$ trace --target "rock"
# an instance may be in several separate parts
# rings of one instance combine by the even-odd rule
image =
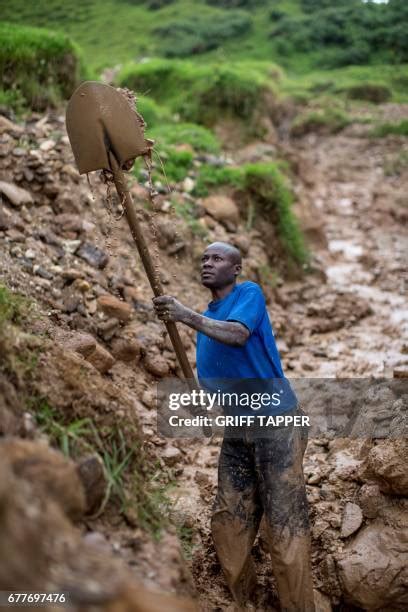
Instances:
[[[144,405],[151,409],[155,408],[156,407],[157,397],[157,393],[150,389],[146,389],[148,390],[145,390],[142,396],[142,401]]]
[[[378,484],[366,483],[361,488],[359,492],[358,501],[364,517],[372,519],[377,517],[381,512],[385,505],[385,496],[381,493]]]
[[[140,360],[140,352],[141,346],[136,339],[116,338],[112,343],[112,353],[115,358],[124,362],[132,362]]]
[[[77,519],[83,515],[85,508],[85,495],[74,462],[55,450],[42,443],[14,438],[5,438],[0,445],[0,455],[7,458],[15,475],[30,482],[40,496],[51,497],[70,518]]]
[[[233,199],[227,196],[221,195],[215,195],[203,199],[202,204],[206,211],[208,213],[218,221],[224,224],[229,223],[236,225],[239,223],[239,211],[237,206]]]
[[[240,250],[243,255],[245,255],[249,252],[250,246],[250,240],[248,236],[242,234],[238,234],[233,237],[232,243]]]
[[[86,498],[86,513],[88,514],[97,510],[101,505],[105,497],[107,486],[107,481],[103,462],[99,456],[95,454],[84,458],[78,465],[78,473],[84,489]]]
[[[107,553],[111,552],[112,547],[111,546],[107,539],[102,533],[93,531],[95,532],[90,532],[86,533],[83,537],[83,541],[86,545],[96,549],[100,553]]]
[[[81,355],[101,373],[105,373],[112,367],[115,362],[114,358],[105,348],[100,345],[92,335],[85,333],[79,333],[69,339],[63,344],[67,348]]]
[[[336,558],[339,579],[342,587],[343,596],[347,602],[366,610],[385,610],[408,609],[408,592],[406,588],[408,581],[408,549],[407,530],[403,528],[396,529],[377,520],[361,530],[357,535]]]
[[[70,314],[76,311],[78,307],[81,303],[81,296],[70,286],[63,289],[62,295],[63,311]]]
[[[97,343],[94,351],[86,358],[88,362],[92,364],[99,372],[103,374],[109,371],[114,364],[115,360],[113,356],[103,347],[98,343]]]
[[[97,342],[94,337],[90,334],[80,333],[69,339],[66,343],[67,348],[76,352],[81,355],[85,358],[88,358],[94,351],[96,347]]]
[[[361,475],[364,480],[373,480],[378,483],[380,489],[383,493],[399,495],[408,495],[408,446],[405,439],[388,439],[380,442],[372,448],[367,457]]]
[[[133,310],[131,306],[127,303],[121,300],[110,294],[106,294],[98,297],[97,301],[99,309],[103,311],[107,315],[110,317],[113,317],[123,322],[128,322],[132,315]]]
[[[17,207],[24,205],[33,203],[33,199],[31,195],[28,191],[17,186],[13,183],[9,183],[4,181],[0,181],[0,193],[7,197],[11,204]]]
[[[144,359],[143,364],[146,370],[153,375],[161,378],[167,376],[169,373],[169,366],[167,362],[164,357],[158,354],[153,355],[147,355]]]
[[[53,140],[49,139],[40,144],[39,149],[42,151],[47,152],[54,148],[56,143]]]
[[[182,188],[184,192],[188,193],[192,192],[195,186],[195,182],[192,178],[188,177],[186,177],[183,182],[182,184]]]
[[[90,243],[83,243],[75,254],[78,256],[87,262],[87,263],[96,268],[103,269],[105,268],[109,260],[109,256],[106,252]]]
[[[9,133],[13,135],[18,137],[22,134],[24,130],[23,127],[16,124],[11,121],[4,116],[0,114],[0,135],[4,133]]]
[[[361,508],[356,504],[351,502],[347,502],[344,509],[343,514],[341,526],[341,537],[344,538],[348,537],[354,533],[359,529],[361,525],[363,520],[363,516]]]
[[[56,225],[64,231],[71,232],[75,232],[80,233],[83,229],[83,221],[81,216],[70,213],[62,213],[55,216],[54,221]]]
[[[99,323],[97,327],[98,334],[108,343],[116,334],[120,328],[120,323],[118,319],[114,318],[109,318],[108,320],[104,320]]]
[[[25,258],[34,260],[36,257],[36,252],[32,249],[27,249],[24,254],[24,256]]]
[[[12,150],[12,152],[13,156],[18,157],[22,157],[25,155],[26,151],[21,147],[17,147]]]
[[[179,461],[182,459],[182,452],[177,448],[173,446],[167,446],[161,454],[161,456],[165,464],[169,466],[173,466]]]
[[[5,207],[0,207],[0,230],[4,231],[9,229],[12,222],[12,220],[11,215],[10,215]]]

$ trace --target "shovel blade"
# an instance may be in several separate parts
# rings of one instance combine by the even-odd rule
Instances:
[[[145,139],[143,125],[139,117],[132,109],[124,96],[113,87],[98,82],[86,81],[76,89],[68,104],[66,114],[66,127],[76,164],[80,174],[103,169],[110,170],[109,151],[113,153],[120,167],[129,160],[149,152],[152,142]]]

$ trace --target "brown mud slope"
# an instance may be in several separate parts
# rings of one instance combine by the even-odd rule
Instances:
[[[82,610],[94,602],[101,609],[140,610],[139,589],[146,607],[146,588],[171,593],[161,609],[190,609],[174,597],[194,597],[202,610],[227,610],[232,605],[210,540],[209,519],[215,486],[219,441],[165,440],[156,435],[154,384],[159,378],[179,374],[169,341],[153,314],[150,291],[119,206],[113,197],[107,205],[105,188],[94,175],[92,191],[75,170],[61,115],[32,116],[20,127],[0,116],[0,215],[1,283],[27,297],[35,305],[27,318],[11,315],[1,324],[0,419],[2,470],[0,501],[2,528],[7,532],[8,566],[0,565],[0,589],[24,583],[35,589],[64,587],[75,592]],[[402,225],[407,217],[405,185],[408,171],[398,161],[407,141],[395,137],[371,141],[364,132],[368,127],[354,124],[336,136],[310,134],[294,141],[252,144],[239,152],[240,162],[286,156],[295,174],[296,209],[313,252],[313,273],[297,281],[280,280],[264,285],[286,372],[295,378],[402,376],[407,369],[407,312],[402,283],[407,238]],[[327,434],[310,441],[304,465],[313,527],[313,560],[320,610],[406,610],[406,528],[407,484],[405,480],[407,391],[385,382],[367,409],[380,412],[383,431],[394,431],[394,440],[333,439]],[[198,283],[197,269],[203,245],[215,239],[235,242],[244,252],[246,278],[263,281],[268,260],[261,232],[245,230],[238,204],[226,192],[219,204],[192,200],[181,184],[172,196],[193,206],[207,237],[201,238],[181,219],[172,215],[167,195],[158,197],[152,217],[144,206],[146,189],[134,184],[132,190],[148,240],[157,232],[162,279],[168,292],[200,311],[209,299]],[[260,583],[255,609],[273,611],[276,601],[271,570],[261,536],[253,549]],[[95,456],[125,462],[119,483],[103,470]],[[386,118],[408,113],[406,108],[386,105],[377,110]],[[194,363],[194,333],[180,330],[190,359]],[[48,442],[71,452],[71,462],[50,451]],[[167,493],[168,502],[151,487],[156,481]],[[47,538],[39,545],[45,516],[49,525]],[[163,528],[158,542],[146,528]],[[355,432],[365,431],[364,419],[354,423]],[[172,524],[158,520],[168,514]],[[31,574],[34,563],[39,567],[38,575]]]

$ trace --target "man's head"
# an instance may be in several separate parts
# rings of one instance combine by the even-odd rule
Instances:
[[[235,247],[227,243],[220,242],[216,242],[209,245],[204,252],[201,261],[201,279],[204,286],[210,289],[221,289],[234,283],[242,268],[241,263],[241,255],[239,250]]]

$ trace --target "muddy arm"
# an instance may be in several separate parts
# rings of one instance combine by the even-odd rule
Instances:
[[[178,321],[220,342],[233,346],[244,346],[250,334],[249,330],[242,323],[231,321],[217,321],[202,315],[188,308],[182,304],[172,296],[161,296],[153,299],[154,307],[160,319],[164,321]]]
[[[249,330],[242,323],[231,321],[217,321],[204,316],[189,309],[186,309],[187,311],[181,322],[198,331],[220,342],[233,346],[244,346],[250,334]]]

